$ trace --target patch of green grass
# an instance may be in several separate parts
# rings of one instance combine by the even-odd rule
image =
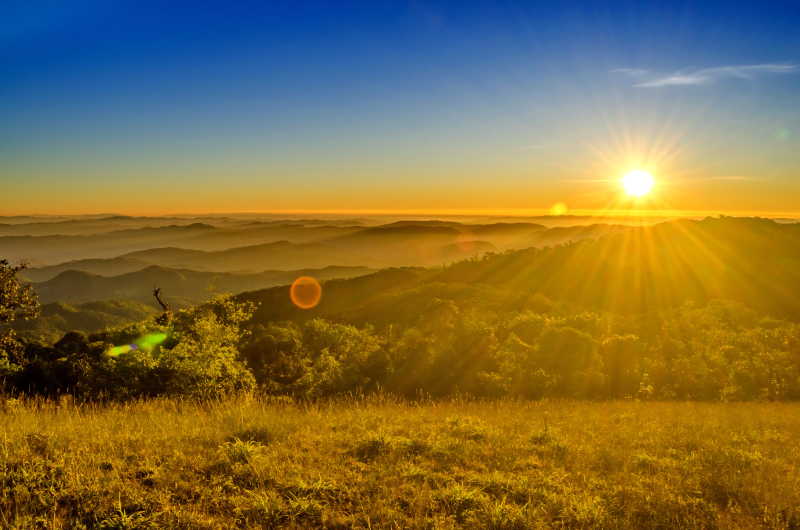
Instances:
[[[797,528],[800,524],[800,405],[783,403],[704,403],[457,401],[411,405],[387,397],[302,404],[243,398],[207,404],[160,400],[103,406],[17,401],[0,412],[0,528],[260,528],[289,527],[358,528],[476,528],[515,529],[545,527],[582,528]]]

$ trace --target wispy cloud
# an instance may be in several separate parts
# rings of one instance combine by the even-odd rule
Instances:
[[[733,181],[753,181],[762,180],[755,177],[748,176],[732,175],[724,176],[713,176],[709,178],[710,180]]]
[[[766,63],[764,64],[740,65],[721,66],[695,70],[682,70],[667,74],[657,75],[645,80],[641,80],[633,85],[634,87],[647,88],[657,88],[675,86],[707,85],[723,79],[733,78],[738,79],[753,79],[758,76],[769,74],[788,74],[800,71],[797,65],[786,63]],[[621,73],[639,79],[648,76],[648,70],[623,68],[612,70],[612,72]]]
[[[620,68],[611,70],[612,73],[619,73],[627,75],[636,78],[644,76],[648,74],[649,70],[644,69],[628,68]]]

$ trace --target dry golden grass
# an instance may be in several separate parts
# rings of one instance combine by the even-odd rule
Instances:
[[[339,401],[307,406],[242,398],[205,405],[162,400],[111,406],[7,402],[0,413],[0,528],[56,528],[89,527],[124,528],[332,527],[413,528],[483,527],[488,528],[574,527],[593,528],[798,528],[800,517],[800,404],[729,404],[609,402],[446,402],[410,405],[383,398]]]

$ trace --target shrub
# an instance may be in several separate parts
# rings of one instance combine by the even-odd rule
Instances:
[[[69,393],[85,399],[94,398],[126,399],[141,396],[169,395],[208,398],[254,389],[255,382],[251,373],[240,359],[238,347],[244,333],[239,326],[252,315],[253,306],[233,302],[230,298],[216,298],[204,306],[178,314],[171,328],[151,324],[132,326],[87,337],[83,333],[69,332],[51,347],[30,343],[26,346],[23,358],[9,373],[11,386],[18,391],[52,396]],[[111,339],[126,341],[115,347]]]

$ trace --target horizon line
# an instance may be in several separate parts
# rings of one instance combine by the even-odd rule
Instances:
[[[452,209],[285,209],[251,210],[187,211],[163,211],[143,213],[99,212],[68,213],[64,212],[34,213],[30,212],[8,213],[0,213],[0,218],[21,217],[41,218],[56,217],[110,217],[114,216],[133,217],[213,217],[259,215],[277,216],[284,215],[333,215],[350,216],[354,215],[377,216],[410,216],[419,215],[444,216],[530,217],[675,217],[724,216],[758,217],[777,218],[785,217],[800,218],[800,211],[728,210],[629,209],[573,209],[561,214],[553,214],[550,208],[454,208]]]

